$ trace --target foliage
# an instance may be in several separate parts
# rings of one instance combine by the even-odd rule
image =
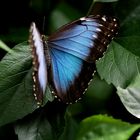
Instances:
[[[48,93],[44,106],[38,109],[32,94],[32,63],[30,49],[27,42],[20,43],[11,49],[7,47],[4,43],[0,41],[0,48],[2,48],[8,52],[0,62],[0,113],[1,111],[0,120],[0,139],[6,139],[7,132],[11,131],[13,126],[17,135],[19,140],[94,140],[99,140],[103,139],[108,140],[127,140],[132,138],[139,139],[138,132],[140,127],[139,120],[134,117],[140,118],[140,95],[139,97],[140,89],[140,51],[139,47],[140,41],[140,34],[139,30],[140,26],[140,18],[139,14],[140,10],[140,2],[137,0],[134,1],[130,0],[129,3],[125,0],[116,2],[116,0],[96,0],[96,2],[115,2],[115,12],[120,22],[120,30],[118,35],[110,45],[104,56],[96,64],[97,68],[97,72],[85,96],[81,102],[71,105],[65,105],[56,101],[51,102],[47,101],[52,99]],[[52,12],[48,26],[48,32],[52,32],[64,24],[78,17],[81,17],[82,13],[70,5],[62,2],[63,3],[56,4]],[[116,93],[126,109],[126,119],[122,116],[116,116],[113,114],[116,110],[114,108],[113,113],[106,106],[108,104],[115,108],[113,105],[112,98]],[[1,34],[1,38],[6,41],[7,37],[10,41],[13,38],[18,40],[22,40],[18,34],[12,35],[8,35],[5,37]],[[129,120],[128,113],[135,121]],[[22,38],[26,38],[28,35],[23,35]],[[42,4],[40,4],[38,10],[41,9]],[[94,115],[103,113],[107,115]],[[119,105],[117,104],[118,111],[120,111]],[[17,138],[13,131],[13,135]],[[118,118],[120,119],[115,119],[112,117]],[[23,34],[26,34],[24,30]],[[108,115],[114,115],[111,117]],[[129,121],[128,123],[123,121]]]

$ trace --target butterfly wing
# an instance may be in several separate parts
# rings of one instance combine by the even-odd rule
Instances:
[[[52,48],[51,49],[51,55],[53,71],[53,83],[50,85],[54,85],[55,93],[56,96],[60,98],[59,99],[66,103],[72,103],[79,99],[84,91],[87,87],[90,80],[91,78],[92,80],[92,75],[95,69],[95,65],[94,64],[85,62],[81,59],[75,56],[65,52]]]
[[[33,80],[34,84],[33,87],[35,99],[37,100],[38,105],[42,104],[43,98],[43,94],[45,93],[47,82],[47,64],[45,58],[43,43],[41,36],[36,27],[35,23],[32,23],[30,29],[30,34],[29,43],[31,47],[33,60]]]
[[[99,57],[103,55],[101,54],[106,50],[106,46],[109,44],[112,39],[112,38],[116,33],[118,30],[118,24],[115,18],[111,18],[104,16],[103,17],[96,15],[98,16],[93,16],[86,18],[82,18],[69,24],[64,26],[58,30],[58,31],[48,38],[49,46],[58,50],[63,51],[70,54],[74,55],[86,61],[91,62],[95,61],[97,58],[95,57]]]
[[[64,26],[58,30],[58,31],[48,38],[48,44],[52,61],[53,75],[53,81],[52,85],[54,85],[55,93],[55,95],[59,97],[61,101],[68,103],[72,103],[79,99],[80,98],[82,94],[88,86],[89,81],[92,79],[92,76],[95,70],[95,62],[98,58],[102,56],[104,51],[106,50],[107,46],[115,35],[118,29],[118,25],[116,19],[112,18],[107,18],[106,16],[100,17],[102,16],[91,16],[93,17],[82,18],[69,24]]]

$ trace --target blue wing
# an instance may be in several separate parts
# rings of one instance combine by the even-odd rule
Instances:
[[[88,85],[89,81],[92,77],[92,74],[95,68],[95,66],[94,64],[90,64],[83,62],[83,60],[75,56],[65,52],[52,48],[51,51],[51,57],[52,61],[53,73],[54,78],[53,79],[56,91],[56,96],[58,96],[63,102],[68,103],[72,103],[79,99],[82,96],[83,92]],[[83,80],[84,78],[84,82]]]
[[[95,41],[98,35],[98,31],[99,33],[101,29],[100,28],[102,25],[99,23],[94,19],[87,18],[89,19],[82,19],[76,22],[72,23],[69,25],[64,27],[57,32],[51,37],[49,39],[49,46],[53,48],[58,49],[58,50],[66,52],[87,61],[92,59],[93,58],[89,57],[90,51],[95,45],[96,42],[93,41],[94,39]]]
[[[116,33],[118,28],[116,19],[104,17],[96,16],[95,17],[83,18],[72,23],[64,26],[58,30],[58,31],[48,38],[48,44],[52,61],[52,65],[53,81],[56,97],[57,96],[64,102],[69,103],[73,102],[81,97],[82,94],[88,86],[89,81],[92,79],[92,76],[95,70],[95,60],[96,60],[103,55],[103,53],[106,49],[108,44]]]

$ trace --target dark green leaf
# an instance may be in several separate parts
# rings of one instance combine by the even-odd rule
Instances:
[[[4,57],[0,63],[0,113],[1,111],[0,120],[0,126],[18,119],[21,118],[29,113],[33,112],[36,108],[32,93],[32,73],[30,69],[31,67],[31,56],[29,48],[30,47],[26,44],[28,43],[22,43],[18,45],[13,49],[14,53],[15,54],[8,54]]]
[[[50,140],[54,140],[56,139],[53,133],[51,124],[50,123],[48,120],[40,116],[35,118],[36,117],[31,116],[33,117],[27,120],[28,121],[23,121],[23,123],[20,123],[15,126],[15,131],[18,136],[18,140],[47,140],[45,139]]]
[[[117,89],[117,92],[123,104],[124,104],[128,111],[134,115],[139,118],[140,116],[140,100],[139,96],[140,90],[136,85],[139,85],[140,60],[140,46],[139,48],[140,42],[140,31],[139,33],[140,25],[140,18],[139,14],[140,10],[140,1],[137,0],[133,1],[129,0],[131,1],[123,0],[125,1],[119,1],[118,5],[119,11],[118,10],[118,15],[120,18],[121,23],[121,27],[119,32],[119,36],[122,36],[116,39],[117,43],[113,42],[110,46],[110,47],[106,55],[102,60],[97,63],[98,72],[100,73],[101,78],[104,78],[108,83],[112,83]],[[125,8],[128,7],[130,8]]]
[[[139,74],[140,58],[134,55],[130,52],[123,48],[122,46],[115,42],[112,42],[106,54],[101,60],[97,62],[97,69],[101,77],[102,78],[103,78],[109,83],[113,83],[115,87],[121,86],[119,87],[125,87],[131,83],[131,81]]]
[[[112,43],[106,54],[101,60],[97,62],[97,68],[101,78],[104,78],[108,83],[112,83],[118,90],[117,94],[118,93],[123,103],[129,112],[136,116],[136,117],[140,117],[140,99],[139,97],[140,89],[134,85],[140,85],[138,78],[140,75],[140,58],[127,50],[117,43],[113,42]],[[133,90],[130,91],[130,86]],[[127,93],[127,97],[126,95]],[[132,103],[133,101],[133,105]]]
[[[64,117],[65,107],[61,107],[61,105],[57,104],[49,103],[51,104],[48,104],[42,108],[41,108],[30,115],[21,120],[17,121],[17,123],[15,127],[15,131],[18,136],[19,140],[54,140],[58,140],[58,139],[62,133],[64,128],[65,120],[64,122]]]
[[[59,140],[74,140],[78,130],[77,131],[78,126],[77,122],[73,119],[71,115],[67,112],[65,116],[65,126],[64,131]]]

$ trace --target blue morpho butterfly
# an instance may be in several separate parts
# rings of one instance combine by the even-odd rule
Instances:
[[[30,37],[29,41],[32,51],[34,72],[33,73],[33,79],[34,83],[33,87],[35,99],[37,100],[38,105],[42,104],[44,95],[47,88],[49,88],[54,96],[59,98],[62,102],[67,103],[73,103],[79,99],[80,99],[82,95],[86,90],[93,76],[95,69],[95,61],[102,57],[104,52],[107,48],[107,46],[111,41],[113,37],[117,34],[118,28],[118,23],[116,18],[104,16],[97,15],[95,16],[90,16],[81,18],[75,21],[63,26],[57,31],[53,34],[47,38],[41,35],[36,27],[35,23],[32,23],[30,29]]]

